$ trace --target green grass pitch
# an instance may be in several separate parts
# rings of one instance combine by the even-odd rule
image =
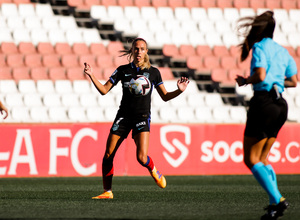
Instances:
[[[170,219],[198,219],[227,220],[259,219],[264,213],[263,207],[268,206],[268,199],[266,194],[251,175],[230,176],[166,176],[168,186],[164,189],[160,189],[150,176],[140,177],[114,177],[113,184],[114,200],[92,200],[91,197],[102,193],[102,181],[100,177],[54,178],[0,178],[0,219],[43,219],[47,218],[58,219]],[[278,182],[281,193],[287,198],[291,205],[282,218],[291,220],[300,219],[300,175],[278,175]]]

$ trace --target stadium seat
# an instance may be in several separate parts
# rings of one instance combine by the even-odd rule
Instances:
[[[249,8],[249,0],[242,0],[244,1],[238,0],[233,0],[233,7],[236,8],[240,9],[243,8]]]
[[[225,20],[231,22],[235,22],[240,18],[239,11],[237,8],[232,8],[232,7],[230,8],[225,8],[223,9],[224,17]]]
[[[27,93],[32,94],[36,93],[36,85],[34,80],[20,80],[18,83],[18,88],[20,93],[27,94]]]
[[[68,122],[69,120],[67,115],[67,111],[66,108],[58,106],[59,107],[53,107],[49,108],[48,112],[49,116],[49,119],[53,122]]]
[[[54,54],[55,52],[54,48],[51,43],[47,42],[39,42],[36,48],[38,53],[43,55],[50,54]]]
[[[120,55],[120,52],[118,51],[124,50],[124,47],[122,43],[118,41],[110,41],[108,45],[107,46],[107,50],[108,54],[113,55]]]
[[[220,66],[220,58],[215,56],[205,56],[207,57],[203,57],[203,66],[206,68],[212,69],[219,68]]]
[[[212,68],[211,74],[211,78],[214,82],[218,82],[220,83],[224,82],[228,79],[227,74],[227,70],[225,69],[218,68],[214,68],[213,70]]]
[[[178,122],[177,116],[177,112],[176,108],[168,106],[164,106],[166,107],[161,107],[159,110],[159,114],[160,118],[163,123]]]
[[[42,28],[42,25],[40,19],[37,17],[27,17],[25,18],[24,19],[24,27],[31,30],[36,29]]]
[[[74,17],[72,16],[58,16],[58,24],[60,29],[65,30],[73,29],[77,29],[77,25]]]
[[[112,19],[113,20],[120,19],[124,18],[124,12],[122,7],[120,6],[111,6],[111,5],[107,7],[107,12],[108,18]]]
[[[66,68],[62,67],[50,67],[49,70],[49,79],[54,80],[65,80],[67,79],[66,74]]]
[[[118,110],[118,107],[106,107],[108,108],[104,108],[104,112],[105,120],[106,121],[112,122],[114,120]]]
[[[229,56],[229,52],[227,48],[223,45],[216,45],[212,48],[212,52],[214,56],[218,57]]]
[[[61,62],[63,67],[68,67],[66,68],[75,67],[79,67],[79,63],[78,56],[74,54],[65,54],[67,55],[62,55],[61,58]]]
[[[152,6],[157,8],[162,7],[167,7],[168,5],[168,4],[167,0],[152,0]]]
[[[67,42],[66,36],[65,35],[65,31],[60,29],[50,29],[48,33],[48,36],[50,41],[52,45],[56,45],[58,43],[63,43]],[[70,36],[70,33],[69,34]]]
[[[204,106],[205,107],[195,108],[195,121],[199,123],[209,123],[214,122],[214,120],[212,116],[212,109],[210,107]]]
[[[24,105],[30,108],[33,107],[41,107],[42,105],[41,95],[39,94],[24,94]]]
[[[12,17],[8,17],[6,22],[9,29],[15,30],[16,29],[21,29],[25,28],[23,20],[23,18],[19,16],[15,17],[11,16]]]
[[[150,7],[151,6],[147,7],[141,7],[141,17],[144,21],[145,20],[149,21],[157,19],[157,12],[155,7]],[[138,0],[136,1],[141,2],[143,1],[139,1]]]
[[[45,67],[32,67],[31,70],[31,79],[38,81],[39,80],[45,80],[49,79],[48,73],[48,69]]]
[[[72,49],[73,53],[79,55],[88,54],[90,53],[88,45],[87,45],[84,43],[75,43],[72,45]]]
[[[1,94],[4,94],[17,93],[18,91],[16,83],[14,80],[0,80],[0,90]]]
[[[171,105],[172,106],[176,108],[179,107],[186,106],[187,104],[187,99],[185,94],[183,94],[179,96],[175,99],[173,99],[169,101]],[[170,91],[172,91],[171,89]]]
[[[115,95],[111,92],[114,90],[111,91],[107,94],[103,96],[98,93],[100,92],[95,93],[97,96],[97,102],[98,106],[105,107],[113,107],[118,106],[115,104],[117,104],[115,99]],[[115,89],[114,87],[113,89]]]
[[[66,107],[78,107],[79,105],[79,98],[78,94],[72,93],[64,93],[60,92],[61,94],[62,105]]]
[[[24,62],[27,67],[41,67],[42,65],[42,55],[38,54],[29,54],[25,56]]]
[[[24,64],[24,56],[21,54],[8,54],[6,59],[7,65],[14,68],[17,67],[22,67],[26,66]]]
[[[62,94],[73,93],[72,84],[72,82],[68,80],[56,80],[54,84],[55,88],[55,91],[60,94]]]
[[[97,107],[98,105],[97,100],[97,96],[99,95],[95,94],[90,94],[84,93],[86,94],[82,94],[79,96],[79,100],[80,106],[87,108],[93,107]]]
[[[174,15],[173,10],[169,7],[158,7],[157,10],[158,19],[163,20],[163,21],[170,20],[168,21],[174,20]]]
[[[180,22],[180,29],[184,31],[185,32],[189,32],[191,34],[192,34],[191,32],[197,32],[198,30],[198,25],[197,21],[191,20],[184,20]]]
[[[212,111],[212,115],[214,119],[220,123],[231,123],[233,122],[230,116],[229,111],[230,107],[226,106],[221,107],[223,108],[213,108]]]
[[[81,107],[71,107],[70,109],[69,107],[67,114],[69,118],[72,122],[86,122],[87,120],[85,113],[85,109]]]
[[[98,43],[102,42],[101,36],[100,35],[98,31],[99,30],[93,29],[83,29],[82,32],[82,36],[84,43],[88,45],[88,46],[92,44],[93,43]]]
[[[28,67],[16,67],[12,69],[12,73],[13,79],[17,81],[22,80],[26,80],[31,79],[30,74],[30,68]]]
[[[38,80],[37,82],[36,80],[36,84],[37,92],[43,94],[49,93],[47,94],[53,93],[55,92],[54,85],[53,81],[51,80]]]
[[[91,43],[89,47],[90,51],[90,53],[96,55],[100,55],[107,54],[107,52],[106,48],[103,43]]]
[[[158,67],[159,70],[161,74],[163,80],[174,80],[174,76],[170,68],[168,67]]]
[[[222,58],[221,56],[220,63],[222,68],[229,69],[233,69],[237,68],[237,59],[235,57],[229,56],[223,56]]]
[[[42,60],[42,62],[43,66],[48,67],[60,67],[61,65],[60,60],[60,56],[56,54],[45,54],[47,55],[43,55]]]
[[[114,56],[113,61],[113,65],[116,67],[123,65],[130,63],[129,62],[127,58],[127,56],[121,56],[123,57],[118,56]]]
[[[199,8],[200,6],[200,0],[184,0],[184,6],[190,9],[195,8]]]
[[[53,29],[57,29],[59,28],[58,17],[52,16],[44,16],[46,17],[42,17],[41,20],[41,24],[44,29],[49,30],[49,31]]]
[[[213,32],[209,32],[205,34],[205,40],[208,46],[209,45],[211,47],[218,45],[223,45],[222,38],[221,40],[221,35],[217,33]]]
[[[205,93],[201,93],[197,92],[198,93],[191,93],[188,95],[187,96],[187,102],[188,106],[193,107],[204,107],[205,105],[204,100],[204,96],[206,95]]]
[[[43,106],[39,107],[31,107],[29,111],[30,116],[32,121],[35,122],[50,122],[48,115],[48,108],[47,108]]]
[[[228,8],[232,8],[233,6],[233,0],[216,0],[216,6],[219,8],[223,8],[221,9]]]
[[[49,107],[58,107],[62,105],[61,102],[61,98],[59,94],[55,93],[45,93],[43,96],[43,102],[44,106]]]
[[[10,17],[10,16],[14,17],[18,17],[19,15],[17,5],[12,3],[2,3],[1,8],[1,12],[2,16],[6,17]]]
[[[34,29],[30,31],[30,36],[33,44],[36,46],[40,43],[50,42],[50,40],[49,40],[47,31],[45,29],[39,28],[41,29]]]
[[[126,19],[130,20],[139,19],[141,18],[140,9],[138,7],[134,6],[130,6],[126,5],[128,6],[124,7],[124,15]]]
[[[84,63],[87,63],[93,67],[96,67],[96,56],[94,55],[83,55],[79,56],[79,67],[83,67],[82,68],[84,67]]]
[[[97,66],[103,68],[103,69],[113,67],[113,56],[106,54],[108,55],[101,55],[96,57],[96,62]]]
[[[105,121],[104,113],[103,112],[103,108],[99,107],[90,107],[88,108],[87,108],[86,112],[87,120],[91,122],[101,122]]]
[[[297,1],[295,0],[283,0],[282,2],[281,0],[281,5],[283,9],[287,10],[294,9],[297,7]]]
[[[31,39],[29,30],[28,30],[24,28],[25,29],[21,28],[23,29],[17,29],[13,30],[12,35],[15,43],[18,44],[21,42],[31,42]]]
[[[229,113],[232,120],[237,123],[244,123],[246,122],[247,112],[245,107],[243,106],[233,106],[229,108]]]
[[[211,107],[220,107],[224,105],[223,101],[222,100],[221,95],[218,93],[208,93],[207,95],[206,93],[205,100],[206,106]]]
[[[86,78],[84,73],[83,72],[83,68],[81,67],[69,67],[71,68],[67,68],[66,76],[67,78],[68,79],[72,81],[75,80],[85,80]]]
[[[174,9],[174,13],[175,19],[181,21],[186,20],[188,21],[192,19],[191,17],[190,10],[188,8],[184,7],[181,7],[184,5],[173,7]],[[183,0],[182,3],[183,5]]]
[[[265,0],[265,7],[271,9],[271,10],[281,8],[281,2],[283,1],[273,0]]]
[[[191,8],[191,18],[196,21],[208,20],[207,12],[205,8],[197,7],[195,8]]]
[[[14,42],[14,40],[9,29],[3,29],[2,27],[1,31],[0,40],[2,42]]]
[[[18,48],[16,44],[12,42],[1,42],[1,50],[3,54],[15,54],[19,53]]]
[[[214,0],[201,0],[200,3],[201,1],[201,5],[200,6],[206,9],[209,8],[215,8],[216,6],[216,1]]]
[[[224,19],[223,12],[221,8],[213,8],[209,7],[211,8],[207,8],[207,12],[208,18],[210,21],[216,21],[214,22],[221,21]]]
[[[36,5],[35,3],[35,14],[39,17],[49,17],[54,16],[54,13],[52,9],[50,4],[41,4],[37,3]]]
[[[260,8],[266,8],[265,1],[266,0],[250,0],[249,3],[249,7],[254,9],[256,10]]]
[[[5,95],[5,103],[7,106],[7,108],[18,107],[24,107],[23,96],[21,93],[17,93],[17,92],[15,93],[9,93]]]
[[[189,69],[199,69],[203,67],[203,58],[200,56],[188,56],[187,59],[186,64]]]
[[[11,67],[7,67],[1,66],[0,71],[0,80],[9,80],[13,79],[12,73],[12,69]]]
[[[134,4],[134,6],[136,6],[140,8],[145,7],[150,7],[151,5],[151,0],[145,0],[141,1],[137,0],[133,0]]]
[[[177,114],[178,120],[182,123],[191,123],[195,122],[195,119],[194,108],[193,108],[189,106],[183,106],[178,108],[177,109]]]
[[[15,107],[11,109],[11,119],[12,117],[13,121],[18,122],[31,122],[31,119],[29,113],[29,109],[24,107],[20,108],[21,107]]]
[[[35,46],[30,42],[20,42],[18,46],[18,49],[20,53],[25,54],[36,54],[37,52]]]
[[[77,94],[89,94],[91,92],[90,83],[89,81],[85,80],[74,80],[73,83],[73,91]]]

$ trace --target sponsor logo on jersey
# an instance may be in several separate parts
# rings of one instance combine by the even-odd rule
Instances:
[[[149,79],[150,73],[146,72],[144,72],[143,75],[147,78]]]
[[[146,122],[144,121],[137,123],[136,126],[137,127],[144,125],[146,125]]]

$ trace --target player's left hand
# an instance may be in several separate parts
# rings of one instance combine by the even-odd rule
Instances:
[[[181,77],[177,82],[177,86],[180,91],[183,92],[187,87],[190,81],[189,81],[187,77]]]

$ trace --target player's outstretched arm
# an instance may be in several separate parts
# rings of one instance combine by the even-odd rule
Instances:
[[[189,83],[189,82],[188,78],[184,77],[182,77],[177,81],[177,85],[178,89],[174,91],[170,92],[169,92],[166,90],[164,85],[162,84],[157,87],[157,90],[160,96],[164,101],[168,101],[176,97],[182,93],[183,92],[184,92],[187,87]]]
[[[8,115],[8,111],[6,107],[3,105],[1,101],[0,102],[0,111],[3,116],[3,111],[5,114],[3,119],[6,119]]]
[[[112,87],[113,85],[109,79],[103,86],[103,84],[99,82],[99,80],[93,75],[92,68],[89,64],[85,63],[84,62],[85,67],[84,68],[84,73],[89,76],[94,85],[101,95],[104,95],[108,93]]]

